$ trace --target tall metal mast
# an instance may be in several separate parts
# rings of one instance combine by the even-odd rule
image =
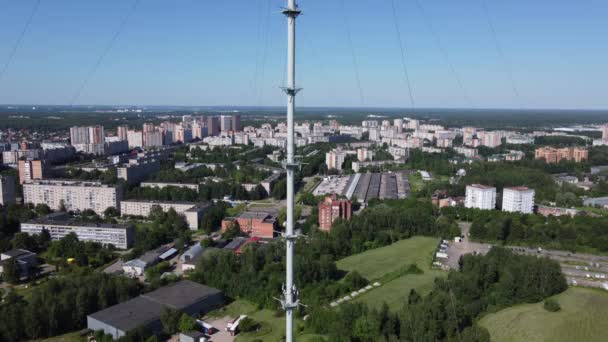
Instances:
[[[294,246],[297,237],[294,233],[294,172],[298,165],[297,164],[294,157],[294,126],[295,96],[299,90],[295,85],[295,30],[296,18],[300,13],[295,0],[287,0],[287,7],[283,12],[287,18],[288,27],[287,64],[287,83],[284,89],[287,96],[287,125],[288,129],[287,142],[287,157],[284,166],[287,173],[287,216],[286,231],[284,235],[286,242],[286,282],[283,292],[284,297],[282,302],[284,310],[286,311],[286,342],[293,342],[293,314],[299,303],[298,298],[298,292],[293,280],[293,268]]]

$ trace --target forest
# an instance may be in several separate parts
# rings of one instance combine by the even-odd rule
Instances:
[[[135,280],[124,277],[118,277],[90,271],[85,269],[81,269],[50,280],[33,288],[27,300],[15,292],[9,292],[0,306],[0,342],[11,342],[23,340],[43,338],[81,329],[86,325],[86,315],[130,299],[138,295],[141,289]]]

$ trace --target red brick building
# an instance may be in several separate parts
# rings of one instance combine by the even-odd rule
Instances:
[[[351,201],[342,199],[338,200],[335,195],[325,197],[325,199],[318,205],[319,219],[319,229],[326,231],[330,231],[332,224],[336,219],[341,218],[346,220],[350,220],[352,212]]]
[[[227,217],[222,222],[222,232],[226,231],[229,226],[234,223],[237,224],[242,231],[252,237],[256,237],[272,239],[277,226],[277,218],[272,214],[265,212],[243,212],[237,217]]]

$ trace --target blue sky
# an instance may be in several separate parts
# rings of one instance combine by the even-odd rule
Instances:
[[[426,15],[422,14],[415,0],[394,0],[416,107],[539,108],[608,108],[607,84],[608,74],[608,2],[604,0],[485,0],[503,55],[499,54],[480,0],[419,0]],[[75,104],[194,105],[284,105],[284,97],[278,88],[284,80],[286,26],[280,11],[284,0],[141,0],[136,10],[76,100]],[[300,0],[304,14],[298,20],[298,84],[304,88],[297,101],[300,106],[357,106],[410,107],[390,0],[344,0],[344,8],[341,0]],[[71,105],[72,100],[132,5],[133,0],[41,0],[41,4],[4,75],[0,79],[0,103]],[[0,0],[0,71],[4,67],[36,0]],[[353,49],[358,66],[363,97],[359,94],[351,50],[347,37],[346,20],[350,25]],[[514,94],[508,68],[519,96]]]

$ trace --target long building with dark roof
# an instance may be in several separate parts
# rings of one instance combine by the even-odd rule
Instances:
[[[109,334],[115,339],[125,336],[129,332],[141,327],[149,329],[152,333],[158,333],[162,331],[161,315],[165,307],[177,310],[192,316],[201,315],[218,308],[224,304],[224,299],[221,291],[189,280],[181,280],[181,281],[145,294],[125,302],[113,306],[87,316],[87,328],[93,331],[103,330],[105,334]]]

